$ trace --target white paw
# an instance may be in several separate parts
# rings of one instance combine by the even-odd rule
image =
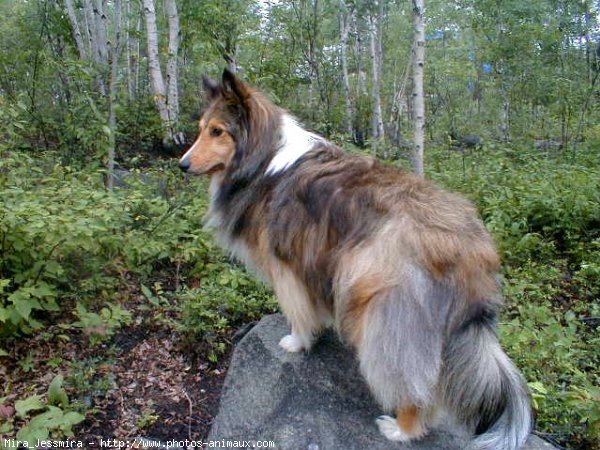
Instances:
[[[299,352],[305,349],[305,344],[297,335],[291,334],[285,336],[280,340],[279,345],[288,352],[293,352],[291,353]]]
[[[400,428],[395,418],[390,416],[384,415],[376,418],[376,423],[379,429],[380,433],[388,439],[392,441],[407,442],[411,440],[411,436],[403,432]]]

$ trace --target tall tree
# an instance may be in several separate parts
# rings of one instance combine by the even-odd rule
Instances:
[[[348,41],[351,24],[355,13],[355,9],[353,5],[346,5],[344,0],[340,0],[340,54],[345,107],[345,113],[344,117],[345,123],[345,130],[349,137],[354,137],[353,121],[354,117],[353,107],[351,99],[351,91],[348,67]]]
[[[84,0],[83,3],[85,26],[85,33],[89,48],[89,53],[93,61],[96,61],[98,57],[98,46],[99,40],[97,34],[96,19],[94,13],[94,5],[92,4],[92,0]]]
[[[114,37],[110,54],[111,65],[109,89],[109,131],[110,129],[107,162],[107,188],[112,191],[114,184],[114,172],[116,148],[116,142],[115,138],[116,132],[116,111],[118,80],[118,76],[119,62],[121,50],[122,16],[122,0],[115,0],[114,6],[115,10],[115,26]]]
[[[65,0],[65,4],[67,11],[68,16],[73,32],[73,36],[75,40],[81,59],[83,60],[87,59],[88,51],[84,42],[80,27],[78,18],[73,4],[73,0]]]
[[[124,49],[126,53],[127,85],[128,96],[130,100],[134,99],[138,95],[140,72],[139,59],[140,61],[140,41],[139,37],[141,32],[141,10],[139,12],[137,2],[130,0],[126,0],[125,25],[125,38]]]
[[[424,177],[424,154],[425,122],[424,74],[425,56],[425,29],[424,18],[425,4],[424,0],[413,0],[414,37],[413,54],[413,80],[414,84],[413,99],[414,105],[413,109],[414,117],[414,154],[413,158],[414,172],[419,176]]]
[[[154,0],[143,0],[144,11],[146,22],[149,69],[153,94],[166,134],[164,138],[164,143],[171,143],[182,144],[184,140],[181,132],[177,131],[179,116],[179,108],[177,90],[178,81],[177,76],[177,56],[179,41],[179,20],[175,0],[166,0],[167,13],[169,17],[169,59],[167,75],[167,85],[164,78],[160,61],[158,37],[159,38]],[[174,95],[170,99],[168,94]]]
[[[108,18],[105,10],[106,2],[108,0],[95,0],[94,8],[93,10],[95,18],[97,35],[96,35],[98,47],[98,60],[104,67],[107,66],[109,57],[109,50],[108,27]]]
[[[177,126],[179,119],[179,102],[178,71],[178,55],[181,30],[179,16],[175,0],[165,0],[165,6],[168,22],[169,35],[166,71],[167,85],[167,106],[169,117],[169,124]],[[184,136],[180,131],[172,130],[172,138],[176,143],[181,144],[184,142]]]
[[[370,45],[370,49],[372,65],[372,94],[373,100],[372,131],[373,145],[376,147],[378,143],[384,136],[383,112],[382,108],[381,91],[381,79],[383,59],[382,42],[383,36],[384,4],[384,0],[373,0],[368,18],[369,23]]]

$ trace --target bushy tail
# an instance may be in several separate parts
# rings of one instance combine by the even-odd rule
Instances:
[[[474,430],[475,435],[469,450],[517,450],[524,444],[532,428],[532,418],[527,387],[521,374],[500,347],[492,324],[484,320],[467,323],[455,333],[444,352],[444,371],[442,377],[444,401],[450,411],[458,412],[458,418]]]

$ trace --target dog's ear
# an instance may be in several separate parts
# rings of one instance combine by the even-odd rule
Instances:
[[[248,86],[242,81],[233,74],[229,69],[225,68],[223,72],[222,79],[222,83],[225,93],[232,95],[233,98],[243,104],[250,96],[251,92]]]
[[[213,100],[215,98],[219,95],[220,91],[218,84],[214,81],[204,75],[202,76],[203,86],[205,91],[208,95],[209,100]]]

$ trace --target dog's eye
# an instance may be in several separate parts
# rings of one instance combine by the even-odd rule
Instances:
[[[216,127],[211,129],[211,136],[214,137],[218,137],[222,135],[223,131],[222,129]]]

